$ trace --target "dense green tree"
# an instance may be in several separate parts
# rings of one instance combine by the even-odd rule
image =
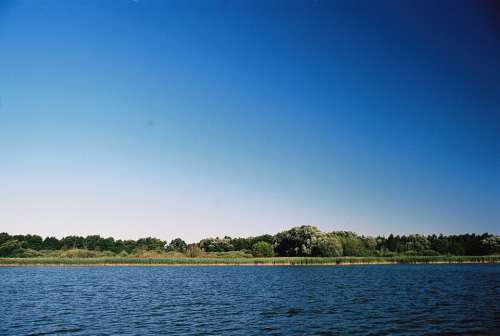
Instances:
[[[265,235],[262,235],[254,237],[250,237],[251,245],[255,244],[256,242],[263,241],[268,243],[272,245],[274,243],[274,239],[273,235],[267,234],[263,234]]]
[[[101,238],[100,235],[90,235],[85,238],[84,243],[85,248],[90,250],[94,250],[98,249]]]
[[[125,240],[122,242],[124,250],[129,253],[131,253],[135,250],[137,249],[137,242],[134,240]]]
[[[343,246],[343,255],[346,256],[363,256],[368,254],[365,246],[362,239],[359,237],[355,235],[347,235],[349,236],[345,236],[342,238]]]
[[[315,239],[313,243],[312,254],[313,256],[326,257],[333,257],[342,256],[343,252],[343,247],[341,238],[333,233],[328,233],[330,234],[325,234],[321,235]]]
[[[312,254],[312,250],[315,240],[321,235],[321,231],[317,228],[312,226],[300,226],[276,234],[274,238],[274,248],[279,256],[309,256]]]
[[[464,245],[457,239],[454,238],[456,237],[452,237],[452,239],[450,239],[450,243],[449,250],[450,254],[455,255],[466,255],[466,249]]]
[[[62,243],[55,237],[47,237],[43,240],[42,249],[45,250],[57,250],[61,248],[62,247]]]
[[[1,232],[0,235],[0,245],[1,245],[6,242],[12,239],[10,235],[9,234],[5,232]]]
[[[170,243],[167,248],[168,251],[176,251],[184,253],[187,249],[187,245],[185,241],[180,238],[174,238]]]
[[[98,249],[101,251],[105,251],[120,252],[115,245],[115,241],[114,238],[110,237],[106,238],[101,238],[98,243]]]
[[[489,236],[481,240],[481,248],[484,254],[500,254],[500,236]]]
[[[441,235],[437,237],[433,235],[429,237],[430,247],[433,250],[440,254],[448,254],[449,252],[449,243],[448,238]]]
[[[390,234],[387,240],[387,244],[386,246],[388,250],[392,252],[396,252],[398,248],[398,245],[399,235],[398,238],[394,237],[394,235],[392,234]]]
[[[37,235],[33,235],[27,234],[29,235],[25,235],[23,241],[27,243],[26,244],[27,248],[34,250],[41,250],[43,247],[43,239],[41,236]]]
[[[127,254],[131,253],[135,250],[137,249],[137,242],[134,240],[116,240],[114,243],[114,251],[118,253],[119,253],[123,251],[127,253]]]
[[[241,250],[250,250],[253,244],[253,239],[252,237],[248,238],[239,237],[237,238],[233,238],[231,242],[231,243],[233,246],[234,250],[238,251]]]
[[[64,237],[61,241],[64,248],[69,249],[73,248],[84,249],[85,247],[85,238],[80,236],[66,236],[68,237]]]
[[[84,238],[84,248],[90,250],[98,250],[99,242],[101,239],[100,235],[89,235]]]
[[[428,240],[425,236],[416,234],[417,235],[409,235],[406,239],[405,247],[405,251],[414,251],[418,253],[419,252],[430,249],[430,244]]]
[[[260,235],[260,236],[244,238],[245,237],[232,238],[231,241],[231,245],[233,246],[233,250],[236,251],[247,250],[251,250],[252,246],[256,243],[262,241],[269,242],[272,246],[274,237],[272,235],[266,234],[264,235]]]
[[[231,238],[226,236],[227,237],[221,238],[218,237],[214,238],[210,238],[204,239],[199,242],[199,246],[203,251],[208,252],[223,252],[234,251],[234,247],[232,244],[232,240]]]
[[[157,238],[149,237],[145,238],[142,238],[137,241],[137,248],[145,250],[162,250],[165,248],[166,242],[161,240]]]
[[[486,233],[481,235],[475,234],[451,235],[401,235],[375,238],[371,237],[359,236],[353,232],[341,231],[325,233],[313,226],[300,226],[273,235],[263,235],[255,237],[246,237],[232,238],[227,236],[223,238],[208,238],[189,246],[180,238],[173,239],[167,247],[165,241],[151,237],[134,240],[115,240],[111,237],[103,238],[98,235],[90,235],[86,237],[76,236],[67,236],[60,240],[54,237],[43,238],[37,235],[10,235],[4,232],[0,233],[0,257],[17,257],[38,256],[40,250],[77,249],[90,251],[79,251],[84,254],[93,250],[128,254],[143,250],[173,250],[184,252],[188,255],[200,255],[204,252],[219,252],[240,251],[251,252],[255,255],[269,255],[269,245],[265,245],[267,250],[264,254],[260,249],[264,249],[264,242],[271,245],[274,251],[274,255],[281,256],[372,256],[401,254],[402,255],[435,255],[439,254],[462,255],[475,255],[500,254],[500,237]]]
[[[377,250],[378,243],[376,238],[369,236],[365,237],[361,237],[365,246],[366,250],[370,251],[368,252],[373,252]]]
[[[269,242],[263,241],[259,241],[252,245],[252,254],[257,257],[271,257],[274,255],[274,251],[273,246]]]

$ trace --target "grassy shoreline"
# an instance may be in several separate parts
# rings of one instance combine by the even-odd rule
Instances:
[[[0,258],[0,266],[225,266],[252,265],[273,266],[302,265],[323,265],[327,266],[342,265],[392,264],[457,264],[464,263],[493,264],[500,263],[500,255],[492,255],[488,256],[407,256],[385,257],[282,257],[260,258],[133,258],[121,257],[87,258],[52,258],[48,257],[30,258]]]

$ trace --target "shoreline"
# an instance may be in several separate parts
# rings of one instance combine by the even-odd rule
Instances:
[[[166,258],[161,259],[133,258],[79,258],[75,259],[65,258],[0,258],[0,267],[86,267],[90,266],[103,267],[114,267],[118,266],[131,267],[139,266],[144,267],[150,267],[157,266],[162,267],[169,266],[173,267],[216,266],[345,266],[368,265],[425,264],[500,264],[500,256],[451,256],[429,257],[356,257],[322,258],[308,258],[304,257],[280,258],[259,258],[237,259],[231,260],[231,258],[221,259],[207,260],[207,258],[187,258],[183,259],[175,258],[170,259]]]

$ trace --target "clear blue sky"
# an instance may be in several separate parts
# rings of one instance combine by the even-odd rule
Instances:
[[[0,231],[46,235],[97,234],[122,238],[137,238],[150,235],[168,239],[179,236],[191,241],[210,236],[270,234],[295,225],[312,224],[323,230],[351,230],[362,234],[500,232],[500,10],[492,1],[46,1],[0,1]]]

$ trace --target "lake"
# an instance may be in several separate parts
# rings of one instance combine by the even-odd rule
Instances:
[[[0,335],[39,335],[62,334],[89,335],[222,335],[260,335],[265,334],[288,335],[401,335],[459,334],[496,335],[500,329],[500,265],[358,265],[354,266],[301,266],[126,267],[0,267]]]

